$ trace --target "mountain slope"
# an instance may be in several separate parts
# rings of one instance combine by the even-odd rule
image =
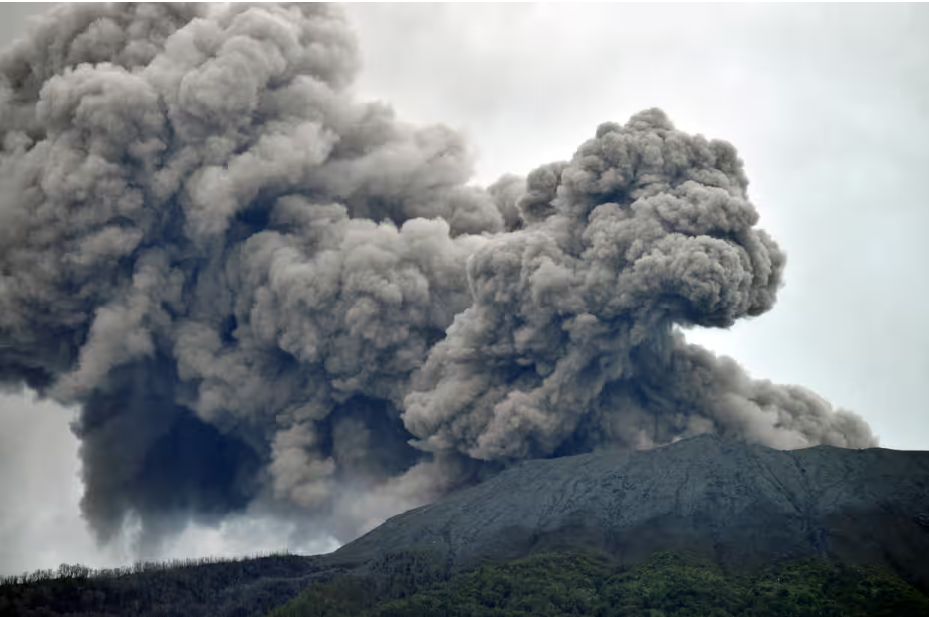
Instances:
[[[630,568],[618,567],[608,555],[593,553],[541,553],[525,558],[481,566],[467,572],[430,581],[428,564],[421,562],[418,568],[385,568],[375,565],[371,574],[353,574],[312,585],[292,601],[271,612],[267,617],[408,617],[413,616],[472,617],[564,617],[569,614],[596,617],[812,617],[827,615],[850,617],[924,617],[929,614],[929,598],[886,569],[813,558],[781,563],[754,573],[726,573],[715,563],[688,555],[663,552],[653,554],[647,561]]]
[[[604,550],[625,563],[636,563],[657,550],[683,550],[709,557],[725,567],[751,566],[776,560],[828,553],[853,562],[869,562],[889,566],[925,587],[929,579],[929,529],[919,518],[929,511],[929,452],[906,452],[881,449],[850,450],[824,446],[785,452],[708,434],[653,450],[629,453],[609,451],[555,459],[523,462],[485,482],[443,500],[391,518],[380,527],[328,556],[333,563],[361,564],[378,555],[421,546],[439,552],[456,570],[487,559],[518,557],[539,551],[587,548]]]
[[[866,615],[872,600],[888,615],[923,614],[929,583],[929,452],[906,452],[881,449],[851,450],[823,446],[787,452],[706,435],[646,452],[611,451],[521,463],[476,486],[396,517],[332,554],[305,558],[290,556],[186,568],[165,568],[133,575],[53,580],[0,586],[0,613],[86,616],[122,614],[127,605],[137,615],[258,615],[299,595],[276,615],[412,614],[424,607],[455,606],[473,590],[500,584],[525,591],[528,614],[543,614],[533,607],[543,587],[530,582],[559,574],[570,582],[584,573],[571,571],[578,555],[597,555],[588,601],[608,607],[636,605],[628,614],[647,614],[661,598],[673,604],[700,594],[716,599],[718,588],[739,588],[719,614],[792,614],[755,612],[755,604],[771,607],[772,598],[801,602]],[[649,566],[662,551],[697,559],[694,565]],[[546,607],[582,601],[568,592],[543,600]],[[686,573],[694,583],[678,586]],[[532,555],[542,561],[512,561]]]

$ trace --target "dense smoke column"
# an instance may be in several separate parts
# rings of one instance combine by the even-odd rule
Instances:
[[[135,516],[154,539],[195,519],[212,521],[252,505],[299,510],[344,541],[387,516],[436,497],[516,458],[565,455],[604,445],[643,447],[711,429],[786,448],[818,443],[857,446],[875,443],[865,424],[803,390],[750,380],[734,362],[685,343],[676,325],[724,326],[771,309],[785,260],[775,244],[758,229],[740,163],[731,145],[679,133],[656,109],[637,115],[624,127],[608,123],[568,161],[544,166],[525,179],[507,175],[485,190],[469,186],[470,157],[460,136],[444,126],[415,127],[399,122],[385,104],[357,102],[349,89],[360,62],[354,40],[338,10],[316,5],[76,5],[55,7],[0,59],[0,382],[29,385],[63,403],[79,405],[85,517],[104,540]]]
[[[759,216],[747,197],[747,180],[733,146],[677,132],[661,111],[651,110],[636,115],[624,126],[601,124],[595,138],[582,145],[570,162],[547,165],[532,173],[519,204],[524,228],[495,238],[469,258],[468,274],[473,300],[431,352],[406,401],[405,424],[426,451],[456,450],[481,460],[512,460],[577,452],[608,444],[645,447],[697,432],[718,431],[781,447],[798,447],[820,443],[859,447],[876,443],[864,421],[849,412],[834,413],[826,402],[800,388],[786,388],[750,380],[738,365],[685,342],[674,326],[729,327],[742,317],[758,315],[772,308],[786,259],[765,231],[753,229]]]
[[[63,402],[83,405],[75,430],[82,440],[86,515],[102,538],[116,532],[129,512],[151,528],[183,515],[214,517],[259,498],[292,502],[326,515],[332,511],[336,488],[350,482],[362,491],[404,472],[420,457],[398,419],[407,381],[455,315],[469,305],[465,260],[484,240],[472,233],[501,231],[504,221],[490,194],[464,185],[472,171],[461,137],[442,126],[419,128],[404,125],[382,104],[358,104],[347,91],[358,66],[356,45],[339,12],[321,5],[210,8],[186,5],[78,5],[56,7],[0,60],[2,154],[0,203],[0,367],[4,381],[23,381]],[[419,480],[407,491],[414,502],[428,493]]]

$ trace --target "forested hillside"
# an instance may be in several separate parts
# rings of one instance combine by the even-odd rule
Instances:
[[[317,558],[282,554],[262,557],[230,560],[197,560],[163,563],[140,563],[133,567],[93,571],[81,566],[62,565],[58,570],[41,570],[24,575],[7,577],[0,581],[0,616],[32,617],[62,615],[86,617],[120,617],[128,615],[143,617],[179,617],[260,615],[290,599],[304,588],[317,571]]]
[[[716,564],[685,554],[661,552],[631,570],[615,566],[607,555],[598,553],[557,553],[537,555],[501,564],[480,566],[472,571],[443,579],[441,566],[422,555],[409,554],[380,562],[365,575],[349,575],[311,586],[290,603],[270,613],[269,617],[332,617],[354,615],[366,617],[497,617],[586,615],[601,617],[767,617],[838,615],[849,617],[912,617],[929,615],[929,598],[896,575],[878,567],[843,564],[823,559],[798,560],[751,574],[725,574]]]
[[[131,569],[92,571],[76,565],[4,579],[0,586],[0,614],[4,617],[111,617],[127,615],[153,617],[228,616],[233,617],[392,617],[415,616],[444,617],[496,617],[586,615],[601,617],[774,617],[840,615],[847,617],[912,617],[929,615],[929,596],[894,573],[881,567],[849,564],[823,558],[795,560],[749,573],[727,572],[713,562],[685,553],[659,552],[635,567],[621,566],[608,554],[596,552],[545,553],[511,561],[487,563],[456,573],[438,553],[417,550],[388,554],[351,573],[319,558],[280,555],[240,560],[140,564]]]

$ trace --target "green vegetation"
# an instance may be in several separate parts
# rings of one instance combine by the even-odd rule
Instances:
[[[76,565],[0,579],[0,615],[94,617],[133,615],[152,617],[238,616],[299,617],[495,617],[588,615],[602,617],[799,617],[804,616],[885,617],[929,616],[929,599],[898,576],[876,567],[847,565],[822,559],[794,561],[751,574],[727,574],[714,564],[692,556],[661,552],[634,568],[620,568],[604,553],[560,553],[542,554],[504,563],[488,563],[462,573],[450,573],[446,561],[434,552],[416,550],[386,555],[353,574],[327,568],[314,559],[283,554],[254,559],[137,564],[134,568],[94,571]]]
[[[64,615],[71,617],[120,617],[127,615],[154,617],[240,616],[261,615],[293,597],[305,588],[313,567],[312,558],[286,554],[274,554],[268,556],[227,560],[213,559],[186,560],[161,563],[137,563],[134,567],[96,570],[76,565],[63,565],[57,570],[40,570],[27,574],[0,578],[0,616],[37,617]]]
[[[270,613],[269,617],[330,617],[356,614],[365,617],[496,617],[577,615],[662,617],[797,616],[841,615],[847,617],[906,616],[929,616],[929,599],[894,574],[872,567],[844,565],[822,559],[796,561],[750,575],[726,575],[716,565],[687,555],[659,553],[637,567],[624,570],[613,565],[607,556],[598,554],[544,554],[502,564],[481,566],[467,573],[449,577],[437,561],[424,554],[408,553],[379,561],[364,575],[347,575],[311,586],[295,599]]]

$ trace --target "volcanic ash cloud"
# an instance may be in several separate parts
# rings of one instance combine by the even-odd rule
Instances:
[[[0,59],[0,381],[29,386],[65,404],[78,404],[86,518],[102,540],[114,536],[130,517],[155,536],[258,505],[279,512],[293,511],[343,540],[405,508],[420,504],[519,459],[567,455],[607,446],[641,448],[712,430],[784,449],[823,443],[855,448],[877,444],[865,422],[801,388],[751,380],[735,362],[686,343],[678,326],[724,327],[772,308],[786,261],[775,243],[760,229],[740,161],[732,145],[678,132],[660,110],[642,111],[624,125],[605,123],[568,161],[543,165],[524,179],[508,175],[485,190],[468,185],[472,163],[462,137],[444,126],[419,127],[400,122],[385,104],[356,101],[350,89],[359,64],[357,46],[339,10],[323,5],[76,5],[55,7]]]

